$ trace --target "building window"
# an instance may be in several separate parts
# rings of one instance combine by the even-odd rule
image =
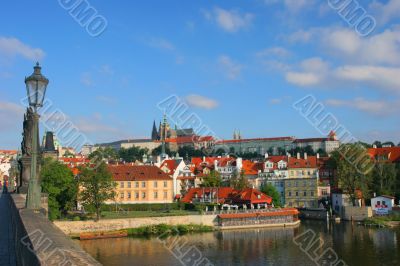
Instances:
[[[128,192],[128,199],[131,199],[131,192]]]
[[[139,182],[137,180],[135,183],[135,187],[138,188],[139,188]]]
[[[142,188],[145,188],[146,186],[146,182],[144,181],[142,181]]]
[[[312,190],[311,192],[311,196],[313,197],[314,196],[314,192]]]
[[[120,198],[123,199],[124,199],[124,193],[122,191],[120,194]]]
[[[127,182],[127,187],[130,188],[131,188],[131,182],[129,182],[131,181]]]
[[[135,199],[139,199],[139,192],[135,192]]]
[[[297,198],[299,195],[298,191],[295,191],[297,192],[295,193]]]
[[[289,191],[288,196],[291,197],[292,195],[291,191]]]
[[[120,182],[120,188],[124,188],[124,182]]]
[[[164,199],[167,199],[168,197],[168,192],[166,191],[164,191]]]
[[[158,183],[159,182],[155,181],[154,180],[153,185],[156,189],[158,187]]]
[[[385,206],[386,206],[386,201],[382,201],[382,205]]]
[[[322,191],[322,195],[327,196],[325,195],[329,195],[328,194],[326,189],[322,189],[321,193]]]
[[[146,192],[142,192],[142,198],[145,199],[146,197]]]
[[[154,193],[154,199],[157,199],[158,197],[158,192],[156,190]]]
[[[164,186],[166,189],[167,185],[167,181],[162,182],[164,183]]]
[[[307,195],[307,193],[308,192],[304,191],[303,196],[306,197]]]
[[[307,186],[307,182],[305,181],[303,181],[303,186]]]

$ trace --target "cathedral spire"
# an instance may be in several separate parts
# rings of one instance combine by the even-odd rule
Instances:
[[[151,138],[153,141],[159,140],[159,133],[158,135],[156,124],[154,119],[152,131]]]

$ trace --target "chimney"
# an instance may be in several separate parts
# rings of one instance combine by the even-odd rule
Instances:
[[[298,151],[297,155],[297,159],[300,159],[300,153]]]
[[[374,146],[372,147],[376,149],[378,147],[376,145],[372,145]]]
[[[267,153],[265,153],[265,158],[266,160],[269,156],[269,154]]]
[[[307,153],[304,153],[304,159],[307,160],[308,156],[307,158]]]
[[[318,152],[316,155],[317,159],[320,159],[320,154]]]
[[[203,162],[205,162],[205,158],[207,157],[203,156]]]

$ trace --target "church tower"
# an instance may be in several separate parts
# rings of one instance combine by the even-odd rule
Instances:
[[[153,125],[151,137],[152,141],[156,141],[160,139],[160,137],[157,131],[157,128],[154,120]]]

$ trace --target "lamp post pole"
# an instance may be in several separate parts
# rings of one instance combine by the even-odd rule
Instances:
[[[38,147],[38,143],[37,143],[39,132],[38,128],[39,116],[37,112],[36,108],[34,108],[33,119],[32,149],[31,158],[31,170],[28,188],[28,191],[26,205],[27,208],[36,210],[40,209],[41,205],[41,186],[39,180],[39,175],[37,167]]]
[[[30,76],[25,78],[26,87],[27,91],[30,108],[33,110],[32,121],[31,165],[31,169],[30,176],[28,186],[28,192],[26,200],[26,209],[39,210],[41,207],[41,186],[39,176],[39,172],[37,167],[39,150],[38,148],[39,128],[39,115],[37,111],[38,108],[43,106],[45,94],[49,80],[41,74],[41,68],[38,62],[34,68],[34,73]]]

